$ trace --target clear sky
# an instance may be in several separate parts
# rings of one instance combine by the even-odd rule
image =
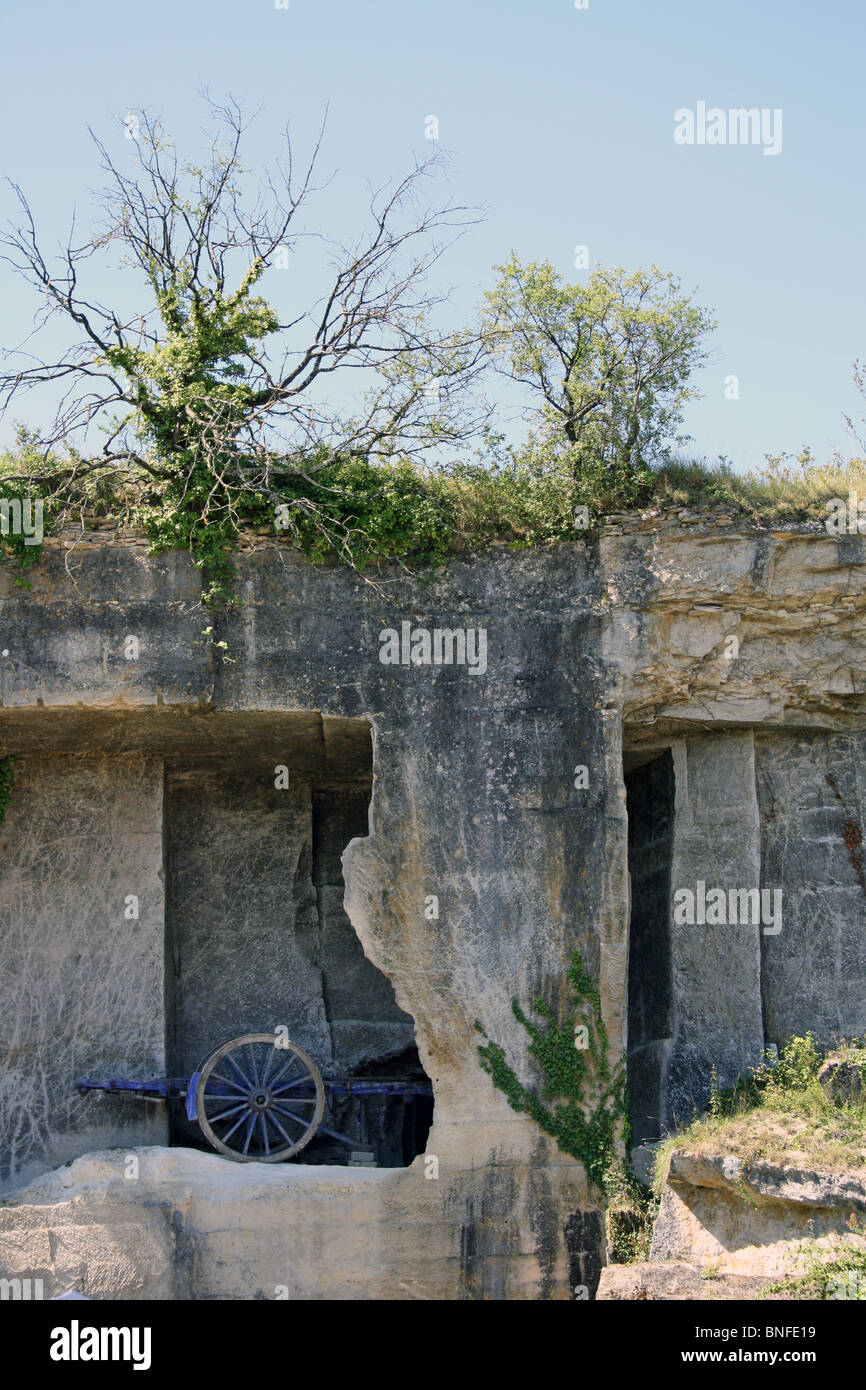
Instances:
[[[183,151],[201,151],[202,86],[262,110],[246,158],[269,157],[287,119],[303,152],[330,105],[322,172],[341,171],[315,208],[322,226],[335,234],[358,212],[365,183],[399,175],[429,150],[424,119],[438,116],[440,144],[453,155],[447,196],[487,209],[487,217],[451,250],[446,267],[458,322],[492,281],[491,267],[515,248],[524,259],[547,258],[574,280],[574,247],[587,244],[593,263],[658,266],[675,272],[718,319],[712,363],[696,379],[705,396],[687,412],[696,454],[727,455],[739,468],[761,464],[764,454],[810,445],[820,457],[850,450],[841,415],[858,411],[851,361],[866,350],[866,295],[863,270],[866,17],[862,0],[594,0],[578,11],[573,0],[291,0],[285,10],[269,0],[82,0],[73,4],[3,0],[0,30],[3,172],[23,184],[47,244],[64,239],[73,205],[82,228],[89,228],[100,178],[87,124],[123,155],[123,131],[112,121],[143,105],[162,116]],[[782,149],[775,157],[755,145],[677,145],[673,113],[699,104],[782,110]],[[3,347],[21,338],[34,306],[2,265]],[[739,400],[725,399],[725,377],[739,377]],[[0,207],[4,220],[13,209],[4,187]]]

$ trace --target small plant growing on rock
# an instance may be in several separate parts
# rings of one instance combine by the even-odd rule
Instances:
[[[531,1039],[529,1051],[540,1064],[545,1078],[539,1095],[520,1082],[499,1044],[489,1041],[477,1049],[482,1066],[516,1111],[529,1114],[545,1132],[555,1139],[560,1149],[583,1163],[590,1179],[605,1191],[609,1186],[616,1138],[627,1133],[626,1082],[623,1062],[611,1066],[599,995],[585,971],[578,951],[573,951],[568,976],[574,991],[571,1011],[561,1024],[552,1020],[550,1007],[541,997],[535,1001],[535,1011],[546,1023],[541,1027],[527,1017],[516,998],[512,999],[512,1011]],[[586,1023],[586,1047],[576,1046],[575,1028]],[[485,1033],[480,1023],[475,1023],[476,1030]]]

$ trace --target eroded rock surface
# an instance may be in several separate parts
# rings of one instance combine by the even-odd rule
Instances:
[[[306,1300],[521,1299],[570,1297],[572,1283],[596,1288],[599,1227],[572,1220],[568,1249],[563,1262],[555,1228],[544,1230],[547,1210],[575,1211],[586,1201],[577,1164],[500,1165],[470,1173],[442,1166],[438,1181],[426,1180],[423,1159],[402,1170],[233,1163],[216,1155],[180,1148],[149,1147],[89,1154],[33,1183],[0,1208],[0,1243],[4,1277],[42,1278],[45,1299],[72,1289],[96,1299],[293,1299]]]
[[[828,1250],[866,1249],[866,1236],[857,1233],[856,1224],[862,1224],[866,1213],[866,1175],[820,1172],[760,1162],[746,1163],[735,1156],[699,1155],[677,1150],[672,1154],[668,1179],[654,1228],[650,1259],[653,1264],[678,1261],[731,1274],[777,1278],[805,1272],[802,1257],[804,1242],[824,1238]]]

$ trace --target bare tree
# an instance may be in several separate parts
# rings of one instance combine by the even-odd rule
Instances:
[[[236,522],[241,498],[254,494],[278,507],[292,477],[314,483],[317,472],[338,457],[421,459],[482,429],[490,412],[471,390],[485,362],[478,334],[435,330],[431,320],[446,298],[427,289],[427,275],[453,239],[478,218],[472,210],[450,204],[434,210],[420,205],[422,188],[441,169],[438,155],[413,167],[402,179],[371,194],[369,229],[353,243],[321,238],[331,284],[322,296],[284,320],[255,289],[265,272],[291,258],[304,231],[299,218],[311,194],[324,125],[308,162],[298,172],[287,128],[283,154],[250,194],[239,154],[248,124],[233,99],[209,109],[217,128],[205,167],[183,163],[159,121],[144,111],[127,118],[126,134],[135,141],[135,172],[125,173],[104,143],[93,136],[107,182],[101,196],[103,224],[91,238],[78,242],[74,222],[58,265],[48,264],[25,194],[13,183],[21,214],[0,239],[2,258],[42,296],[33,332],[19,348],[4,354],[6,369],[0,373],[0,415],[38,387],[61,392],[52,424],[27,436],[46,466],[30,468],[59,502],[93,474],[145,485],[166,504],[197,509],[204,524]],[[125,316],[85,292],[90,260],[120,248],[148,294],[139,312]],[[357,405],[337,411],[323,397],[325,382],[352,369],[358,374]],[[59,316],[70,329],[68,349],[50,361],[33,354],[44,327]],[[325,521],[309,485],[293,505]],[[91,449],[96,428],[106,436],[98,453]]]

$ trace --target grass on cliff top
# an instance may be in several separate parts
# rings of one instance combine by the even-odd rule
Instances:
[[[537,546],[575,539],[575,508],[585,504],[595,533],[612,513],[644,510],[656,505],[690,508],[721,505],[743,520],[765,525],[824,522],[831,497],[866,496],[866,461],[835,461],[819,467],[805,451],[795,460],[772,458],[762,470],[738,475],[725,461],[685,460],[658,469],[616,474],[602,468],[586,468],[576,482],[564,460],[540,463],[528,455],[509,453],[435,471],[422,470],[404,461],[374,465],[360,459],[338,461],[315,473],[321,488],[307,480],[286,484],[286,499],[297,522],[294,544],[321,560],[333,553],[361,568],[372,561],[407,557],[421,563],[442,564],[450,554],[483,549],[486,545]],[[143,524],[160,548],[181,546],[187,529],[196,525],[188,498],[183,515],[170,516],[173,504],[157,495],[152,479],[106,469],[84,475],[74,454],[49,460],[49,471],[64,479],[65,495],[48,502],[46,524],[55,516],[81,517],[86,525]],[[23,484],[4,481],[12,475],[44,473],[45,459],[31,444],[0,455],[0,495],[17,495]],[[274,511],[260,496],[236,497],[233,507],[236,529],[274,525]],[[43,481],[34,490],[47,498],[54,489]],[[311,525],[310,503],[314,504],[323,526]],[[35,547],[24,558],[35,560]]]
[[[673,464],[657,473],[656,500],[663,503],[680,502],[685,506],[723,503],[761,523],[826,521],[828,499],[840,497],[847,501],[849,492],[854,491],[862,498],[866,493],[866,460],[836,460],[818,466],[805,451],[798,459],[788,463],[783,456],[769,460],[765,468],[737,475],[727,463],[712,464],[702,461]]]
[[[455,512],[455,535],[466,549],[495,541],[524,545],[537,545],[574,537],[574,507],[585,502],[596,524],[612,513],[638,511],[660,505],[694,508],[723,506],[745,521],[765,525],[824,522],[828,515],[827,504],[832,497],[847,500],[851,491],[866,497],[866,460],[842,461],[817,466],[805,452],[798,460],[770,459],[764,469],[737,474],[727,462],[710,463],[706,459],[675,462],[646,474],[648,481],[625,484],[600,472],[584,477],[576,487],[569,476],[554,469],[536,472],[526,460],[503,466],[466,465],[430,478],[430,484]]]
[[[665,1141],[656,1157],[654,1176],[655,1195],[659,1196],[666,1180],[671,1154],[675,1148],[697,1154],[724,1154],[738,1157],[747,1162],[762,1161],[784,1166],[832,1172],[853,1172],[866,1169],[866,1087],[861,1101],[844,1105],[828,1098],[817,1079],[818,1070],[829,1055],[859,1065],[866,1084],[866,1046],[857,1039],[826,1052],[817,1046],[811,1033],[790,1040],[777,1059],[769,1059],[727,1091],[712,1090],[709,1113]]]

